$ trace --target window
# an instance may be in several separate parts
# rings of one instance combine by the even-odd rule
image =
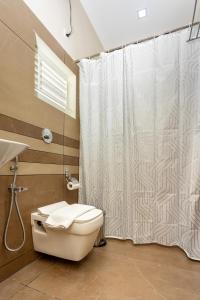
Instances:
[[[40,36],[36,35],[36,41],[37,49],[35,59],[35,91],[38,98],[71,116],[71,117],[76,118],[76,75],[71,71],[39,37]]]

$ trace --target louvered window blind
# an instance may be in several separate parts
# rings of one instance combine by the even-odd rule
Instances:
[[[76,76],[55,54],[44,42],[37,34],[36,37],[36,46],[37,44],[35,59],[35,91],[38,98],[44,101],[58,109],[66,113],[75,118],[76,116]]]

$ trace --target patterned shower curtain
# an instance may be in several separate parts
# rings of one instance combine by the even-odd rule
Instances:
[[[81,142],[80,176],[81,186],[79,197],[80,202],[94,205],[105,210],[106,214],[105,225],[106,236],[124,239],[130,239],[139,244],[148,243],[157,243],[169,246],[176,245],[182,248],[190,258],[200,260],[200,41],[186,42],[188,38],[188,29],[180,32],[161,36],[153,40],[136,45],[127,46],[125,49],[102,55],[98,60],[82,60],[80,64],[80,96]]]

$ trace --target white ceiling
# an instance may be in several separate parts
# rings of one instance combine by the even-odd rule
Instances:
[[[194,5],[195,0],[80,0],[101,42],[105,49],[109,49],[135,41],[156,34],[160,34],[165,32],[191,23]],[[137,10],[142,9],[147,7],[147,17],[142,19],[137,19]]]

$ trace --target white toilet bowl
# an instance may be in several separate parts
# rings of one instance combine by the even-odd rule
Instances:
[[[46,217],[37,212],[32,213],[31,216],[32,231],[34,248],[37,251],[51,255],[75,261],[78,261],[85,257],[92,249],[100,229],[103,224],[103,212],[98,209],[94,209],[87,212],[75,219],[72,225],[68,229],[64,230],[59,230],[46,227],[45,224]]]

